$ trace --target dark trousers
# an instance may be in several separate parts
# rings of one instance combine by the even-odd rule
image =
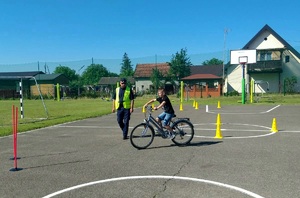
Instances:
[[[128,133],[129,124],[130,116],[130,109],[125,109],[124,107],[120,107],[117,111],[117,120],[119,125],[122,130],[123,134],[123,137],[127,137]]]

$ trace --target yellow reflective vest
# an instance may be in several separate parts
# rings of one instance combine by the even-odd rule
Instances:
[[[130,109],[131,105],[130,96],[130,88],[128,87],[127,86],[124,92],[123,103],[123,107],[126,109]],[[116,88],[116,93],[115,108],[118,109],[120,104],[119,101],[120,101],[119,94],[120,87]]]

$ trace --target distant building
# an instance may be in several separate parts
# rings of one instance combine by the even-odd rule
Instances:
[[[69,85],[69,79],[65,75],[61,74],[45,74],[40,71],[31,71],[27,72],[0,72],[0,98],[20,98],[20,81],[22,84],[22,91],[23,97],[28,98],[32,96],[39,95],[39,91],[44,95],[50,95],[54,97],[56,91],[55,87],[57,83],[66,87]]]
[[[139,92],[154,91],[154,89],[153,84],[151,80],[151,76],[153,71],[153,69],[157,68],[161,73],[165,75],[166,74],[169,72],[170,68],[170,67],[169,63],[150,63],[148,64],[137,64],[136,67],[134,75],[135,83],[136,87],[136,91]],[[167,82],[162,82],[167,85],[166,86],[165,88],[167,92],[172,92],[172,94],[174,89],[172,84],[167,84]]]

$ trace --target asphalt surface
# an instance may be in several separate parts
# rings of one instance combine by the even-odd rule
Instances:
[[[195,136],[190,145],[183,147],[175,146],[172,141],[156,137],[153,143],[148,149],[138,150],[131,146],[130,141],[122,139],[122,134],[117,125],[116,114],[112,114],[100,117],[73,122],[19,134],[18,139],[18,162],[17,167],[23,170],[15,171],[14,161],[10,159],[13,155],[13,143],[12,136],[0,138],[0,197],[31,197],[162,197],[207,197],[211,198],[220,197],[224,198],[257,197],[270,197],[274,198],[295,197],[300,197],[300,129],[299,118],[300,106],[270,105],[221,106],[221,108],[199,104],[198,111],[191,106],[183,106],[183,110],[179,111],[179,106],[175,106],[177,117],[189,117],[194,125],[195,129]],[[130,122],[130,130],[144,119],[144,115],[140,109],[135,109]],[[216,139],[216,123],[218,113],[220,114],[222,139]],[[279,132],[271,132],[274,121]],[[160,111],[152,113],[157,116]]]

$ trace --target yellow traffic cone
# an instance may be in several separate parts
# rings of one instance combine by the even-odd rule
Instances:
[[[196,111],[198,108],[198,102],[196,102],[195,107]]]
[[[218,101],[218,104],[217,108],[221,108],[220,101]]]
[[[154,104],[152,102],[152,109],[154,109]]]
[[[146,112],[144,107],[142,107],[142,113],[145,113]]]
[[[274,117],[273,119],[271,132],[278,132],[276,121],[276,120]]]
[[[196,101],[194,99],[193,104],[194,109],[196,105]]]
[[[217,123],[215,124],[219,125],[217,124],[221,125],[221,121],[220,114],[218,114],[217,117]]]
[[[183,106],[181,102],[180,105],[180,111],[183,111]]]
[[[218,124],[216,128],[216,134],[214,138],[218,139],[222,139],[223,138],[222,133],[220,128],[220,124]]]
[[[221,139],[223,138],[220,126],[221,126],[221,122],[220,115],[219,113],[217,117],[216,130],[216,134],[214,138]]]

